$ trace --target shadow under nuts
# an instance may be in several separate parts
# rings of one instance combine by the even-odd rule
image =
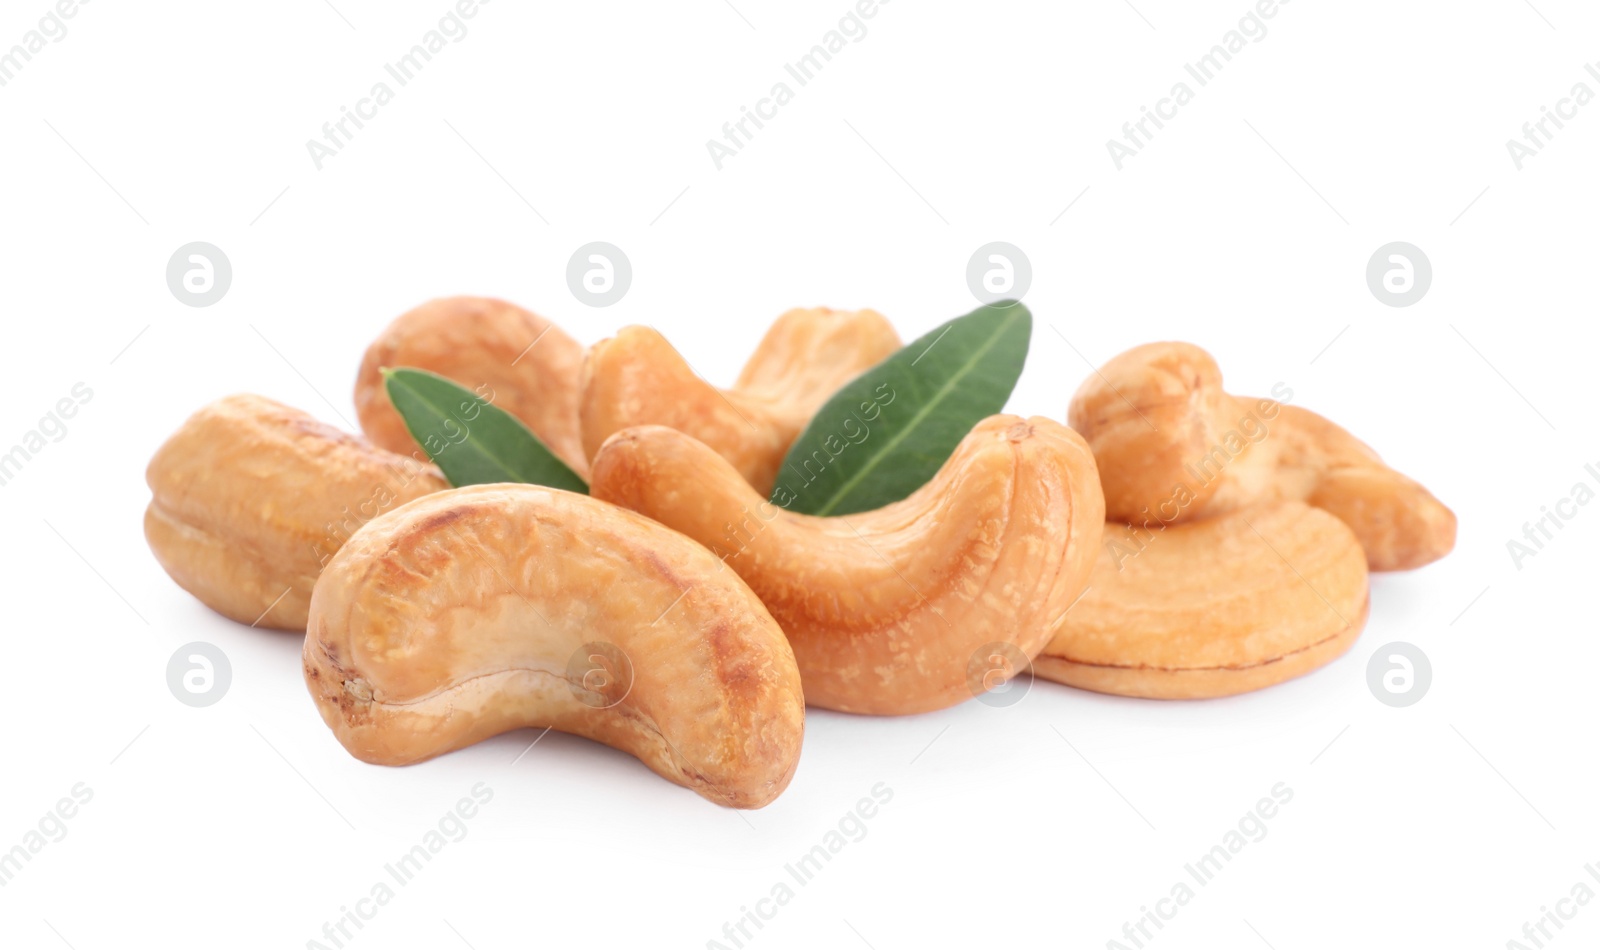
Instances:
[[[282,404],[254,395],[234,395],[203,407],[161,446],[148,465],[146,478],[153,495],[144,519],[146,538],[158,561],[176,583],[211,608],[235,621],[277,629],[304,630],[312,587],[324,564],[353,532],[370,519],[408,501],[448,487],[435,466],[383,450]]]
[[[381,371],[386,368],[413,367],[441,375],[476,393],[521,421],[580,476],[588,469],[578,430],[578,394],[584,348],[553,323],[516,305],[490,298],[454,297],[430,301],[396,318],[365,351],[353,396],[363,432],[378,446],[406,455],[420,449],[390,400]]]
[[[632,426],[659,424],[680,430],[711,447],[724,458],[762,495],[770,492],[785,453],[823,403],[845,383],[898,350],[902,342],[886,318],[871,309],[849,312],[824,309],[796,309],[783,314],[770,328],[743,369],[732,390],[720,390],[699,378],[669,342],[651,327],[628,327],[592,348],[584,368],[581,405],[583,445],[591,459],[610,435]]]
[[[671,428],[648,426],[625,430],[606,442],[593,461],[591,490],[596,497],[638,511],[706,545],[752,587],[780,624],[794,649],[808,703],[855,713],[906,714],[943,708],[974,696],[968,668],[978,650],[1004,642],[1031,659],[1045,644],[1057,620],[1083,588],[1095,559],[1104,521],[1103,499],[1092,456],[1080,436],[1051,419],[997,415],[978,423],[931,481],[904,500],[873,511],[839,517],[816,517],[791,513],[757,495],[731,465],[706,446]]]
[[[803,696],[793,654],[777,624],[749,588],[696,543],[638,515],[583,496],[530,485],[481,485],[441,492],[368,523],[338,552],[315,587],[304,653],[305,680],[326,722],[346,749],[363,761],[394,766],[417,762],[515,728],[546,726],[599,741],[635,756],[659,774],[720,804],[751,808],[767,804],[786,787],[797,765],[803,730]]]
[[[1108,524],[1105,543],[1084,596],[1067,613],[1060,628],[1033,665],[1036,676],[1099,692],[1147,698],[1186,699],[1225,696],[1263,688],[1312,671],[1343,654],[1359,635],[1368,615],[1368,574],[1363,551],[1352,531],[1332,514],[1292,501],[1244,509],[1210,520],[1143,529]]]
[[[1357,534],[1373,571],[1416,569],[1444,556],[1455,546],[1456,516],[1421,485],[1384,464],[1375,452],[1337,425],[1308,410],[1270,400],[1237,398],[1224,391],[1220,369],[1207,351],[1188,343],[1153,343],[1134,348],[1113,358],[1083,384],[1070,403],[1069,422],[1092,446],[1105,484],[1108,518],[1138,526],[1175,523],[1213,516],[1269,500],[1301,500],[1338,516]]]

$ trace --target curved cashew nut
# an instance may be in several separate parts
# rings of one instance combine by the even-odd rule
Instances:
[[[381,369],[411,366],[440,374],[479,394],[522,421],[559,457],[581,475],[588,469],[578,429],[578,394],[584,348],[549,320],[505,301],[474,297],[451,297],[428,302],[396,318],[367,349],[357,377],[354,399],[363,433],[377,445],[407,455],[420,449],[391,403]]]
[[[709,448],[682,433],[658,425],[627,429],[607,441],[593,461],[591,490],[595,496],[647,515],[706,545],[749,583],[781,625],[795,651],[808,701],[815,706],[857,713],[902,714],[945,708],[976,694],[968,677],[976,652],[1004,642],[1030,659],[1044,646],[1061,615],[1083,588],[1096,554],[1105,513],[1092,457],[1080,436],[1050,419],[998,415],[978,423],[931,481],[905,500],[874,511],[842,517],[814,517],[787,512],[757,495],[734,468]]]
[[[234,395],[202,408],[162,445],[148,465],[147,480],[153,496],[144,518],[146,538],[155,556],[174,581],[211,608],[235,621],[272,628],[304,630],[312,587],[323,566],[349,536],[370,519],[407,501],[449,487],[435,466],[380,449],[289,407],[254,395]]]
[[[1359,635],[1368,615],[1368,576],[1364,553],[1353,531],[1330,513],[1290,500],[1249,508],[1207,520],[1147,529],[1108,524],[1106,541],[1083,598],[1070,609],[1057,633],[1033,664],[1037,676],[1097,692],[1148,698],[1184,699],[1226,696],[1263,688],[1307,673],[1342,655]]]
[[[694,542],[636,515],[583,496],[529,485],[483,485],[441,492],[371,522],[340,549],[316,585],[304,653],[305,679],[324,719],[347,750],[365,762],[393,765],[414,763],[518,727],[545,726],[593,739],[634,755],[661,775],[723,805],[760,808],[785,789],[797,765],[803,730],[803,696],[792,653],[776,623],[751,591]]]
[[[821,405],[845,383],[898,350],[902,342],[885,317],[871,310],[849,312],[821,309],[787,311],[772,325],[730,390],[719,390],[699,378],[675,349],[655,329],[630,326],[592,348],[584,367],[581,411],[583,446],[591,460],[607,437],[632,425],[661,424],[680,430],[707,444],[730,462],[759,493],[769,494],[787,449]]]
[[[1406,570],[1423,566],[1447,555],[1454,547],[1457,529],[1456,515],[1421,485],[1383,464],[1376,452],[1342,428],[1311,411],[1293,406],[1282,406],[1280,420],[1284,437],[1279,449],[1279,477],[1286,497],[1297,497],[1332,514],[1352,528],[1366,552],[1372,571]]]
[[[1357,533],[1373,570],[1402,570],[1421,566],[1443,557],[1455,546],[1456,516],[1421,485],[1385,465],[1378,455],[1344,430],[1312,412],[1266,399],[1243,399],[1224,392],[1217,362],[1200,347],[1185,343],[1155,343],[1137,347],[1113,358],[1083,384],[1070,403],[1069,421],[1092,445],[1105,486],[1108,518],[1137,526],[1170,524],[1217,515],[1266,500],[1301,500],[1336,514]]]

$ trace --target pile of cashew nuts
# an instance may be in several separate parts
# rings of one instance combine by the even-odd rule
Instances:
[[[1044,416],[993,415],[974,426],[932,480],[905,499],[875,510],[826,518],[795,513],[768,499],[789,447],[835,390],[901,348],[890,322],[874,311],[793,310],[777,319],[730,390],[711,387],[656,330],[633,326],[587,349],[548,321],[506,301],[461,297],[433,301],[399,317],[369,346],[355,383],[362,438],[260,396],[234,395],[200,409],[160,447],[148,467],[147,541],[169,576],[209,607],[237,622],[304,632],[304,678],[322,718],[354,757],[387,766],[414,763],[522,726],[550,727],[612,745],[715,803],[761,808],[788,787],[799,761],[806,705],[867,715],[913,714],[953,706],[1022,673],[1108,694],[1167,699],[1225,696],[1268,686],[1319,668],[1349,649],[1368,617],[1368,572],[1418,568],[1453,548],[1456,518],[1443,504],[1337,425],[1288,402],[1287,389],[1258,400],[1227,394],[1215,360],[1189,343],[1152,343],[1120,354],[1090,376],[1071,401],[1066,424]],[[380,370],[410,366],[443,375],[514,416],[589,483],[590,495],[519,483],[452,488],[391,405]]]

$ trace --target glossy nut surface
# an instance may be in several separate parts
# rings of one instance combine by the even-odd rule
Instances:
[[[1263,688],[1312,671],[1343,654],[1359,635],[1368,615],[1368,575],[1363,550],[1351,530],[1334,515],[1293,500],[1248,508],[1211,519],[1146,530],[1110,524],[1086,594],[1067,613],[1059,629],[1034,664],[1036,676],[1099,692],[1147,698],[1180,699],[1226,696]]]
[[[296,410],[260,396],[235,394],[199,410],[158,449],[146,471],[152,499],[145,516],[145,534],[152,551],[174,581],[217,612],[242,623],[280,629],[304,630],[313,583],[325,564],[351,534],[369,520],[410,500],[448,487],[438,470],[430,463],[387,452]]]
[[[823,308],[785,312],[769,329],[731,389],[719,390],[697,376],[683,357],[661,334],[649,327],[628,327],[592,348],[584,368],[581,413],[584,448],[591,460],[606,438],[627,427],[651,424],[665,425],[691,435],[723,456],[760,493],[769,494],[786,451],[821,405],[845,383],[898,350],[902,343],[887,319],[873,310],[837,311]]]
[[[651,425],[622,431],[605,444],[594,460],[591,489],[596,496],[647,515],[703,543],[749,583],[781,625],[795,651],[808,701],[815,706],[857,713],[902,714],[941,709],[975,696],[969,674],[975,654],[984,646],[1003,642],[1030,659],[1045,645],[1055,622],[1084,586],[1096,555],[1105,511],[1092,457],[1079,435],[1049,419],[994,415],[975,426],[932,480],[908,498],[880,509],[836,518],[792,514],[756,495],[735,469],[706,446],[675,430]]]
[[[1108,519],[1136,526],[1172,524],[1210,517],[1267,501],[1300,500],[1334,513],[1357,533],[1373,571],[1402,570],[1423,566],[1448,554],[1455,544],[1456,519],[1453,513],[1421,485],[1384,464],[1378,454],[1338,426],[1308,410],[1269,399],[1238,398],[1224,391],[1221,371],[1209,353],[1190,343],[1145,344],[1114,357],[1083,384],[1070,404],[1068,420],[1093,447],[1105,488]]]
[[[550,321],[516,305],[495,299],[463,296],[433,300],[397,317],[367,349],[359,370],[354,395],[360,426],[374,444],[406,455],[419,448],[389,399],[381,369],[414,366],[449,378],[518,418],[581,476],[588,468],[578,431],[578,391],[584,348]]]
[[[581,495],[528,485],[482,485],[442,492],[405,506],[367,525],[335,557],[315,587],[304,653],[305,680],[324,719],[350,754],[370,763],[399,765],[417,762],[515,728],[547,726],[602,742],[637,757],[653,770],[719,804],[754,808],[768,803],[786,787],[797,765],[803,730],[803,696],[792,652],[775,622],[750,589],[703,548],[647,519]]]

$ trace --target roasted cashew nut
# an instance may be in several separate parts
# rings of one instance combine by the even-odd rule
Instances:
[[[1213,516],[1266,501],[1301,500],[1335,514],[1356,532],[1373,571],[1415,569],[1442,557],[1454,547],[1456,516],[1421,485],[1385,465],[1375,452],[1336,425],[1310,411],[1271,400],[1238,398],[1225,392],[1217,362],[1201,348],[1188,343],[1154,343],[1134,348],[1113,358],[1082,385],[1070,404],[1068,421],[1093,447],[1106,492],[1108,518],[1137,527],[1178,523]]]
[[[846,382],[900,349],[901,342],[889,322],[875,311],[795,310],[783,314],[770,328],[750,358],[732,389],[720,391],[698,377],[679,353],[655,329],[630,326],[593,347],[584,366],[581,407],[583,446],[591,460],[607,437],[630,426],[658,424],[681,430],[715,449],[762,495],[770,492],[786,451],[821,405]]]
[[[157,450],[146,471],[152,495],[144,520],[146,538],[158,561],[175,582],[217,612],[242,623],[281,629],[304,630],[313,585],[322,568],[349,536],[371,519],[406,502],[448,487],[435,465],[386,451],[320,422],[302,412],[258,396],[236,395],[215,402],[193,415]]]
[[[974,653],[987,645],[1008,644],[1024,658],[1035,656],[1089,576],[1103,527],[1103,500],[1092,457],[1080,436],[1051,419],[999,415],[977,424],[933,479],[907,499],[876,510],[838,518],[792,514],[758,496],[733,466],[690,436],[658,425],[627,429],[608,440],[593,460],[591,487],[594,496],[647,515],[709,547],[759,595],[790,639],[810,704],[850,712],[893,715],[941,709],[974,696],[968,675]]]
[[[1225,696],[1263,688],[1307,673],[1341,656],[1360,634],[1369,611],[1366,557],[1354,533],[1334,515],[1295,501],[1263,504],[1202,521],[1145,528],[1111,524],[1086,593],[1067,613],[1059,629],[1033,665],[1037,676],[1093,691],[1148,698],[1183,699]]]
[[[446,491],[414,502],[368,524],[339,551],[316,584],[304,652],[305,679],[325,721],[348,751],[366,763],[411,764],[519,727],[548,727],[593,739],[635,756],[656,772],[720,804],[751,808],[767,804],[786,787],[797,765],[803,730],[803,695],[792,652],[777,624],[749,588],[699,545],[643,517],[580,495],[529,485],[484,485]]]
[[[453,297],[430,301],[396,318],[366,350],[353,394],[360,424],[367,437],[381,447],[406,455],[420,449],[390,400],[381,369],[411,367],[430,371],[452,380],[519,419],[559,457],[581,475],[588,469],[578,430],[578,393],[584,348],[549,320],[505,301],[475,297]]]

